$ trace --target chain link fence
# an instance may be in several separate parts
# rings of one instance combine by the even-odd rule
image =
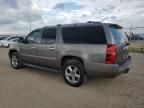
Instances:
[[[125,33],[126,32],[129,39],[130,43],[129,51],[132,52],[137,52],[144,53],[144,27],[135,27],[133,28],[124,28]]]

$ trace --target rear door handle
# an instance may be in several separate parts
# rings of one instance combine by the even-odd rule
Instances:
[[[32,49],[33,49],[37,48],[33,46]]]
[[[55,48],[54,47],[50,47],[49,50],[55,50]]]

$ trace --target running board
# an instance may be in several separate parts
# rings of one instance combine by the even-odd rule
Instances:
[[[61,70],[59,69],[52,68],[40,66],[31,64],[25,63],[23,64],[26,66],[31,67],[43,70],[48,71],[57,72],[61,72]]]

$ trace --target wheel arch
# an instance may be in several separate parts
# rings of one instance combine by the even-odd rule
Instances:
[[[8,53],[9,57],[10,57],[13,52],[19,52],[17,50],[13,49],[8,51],[10,52]]]
[[[76,56],[66,55],[67,56],[63,56],[61,59],[61,69],[62,67],[63,66],[65,61],[69,59],[75,59],[80,61],[84,67],[85,68],[84,64],[84,60],[80,57]],[[86,70],[85,73],[86,75]]]

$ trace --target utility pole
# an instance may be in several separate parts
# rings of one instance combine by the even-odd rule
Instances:
[[[32,24],[31,26],[31,20],[29,19],[28,18],[29,30],[31,33],[31,28]]]
[[[31,21],[29,21],[29,25],[30,29],[29,27],[31,33]]]
[[[132,32],[132,25],[131,23],[130,30],[130,35]]]

